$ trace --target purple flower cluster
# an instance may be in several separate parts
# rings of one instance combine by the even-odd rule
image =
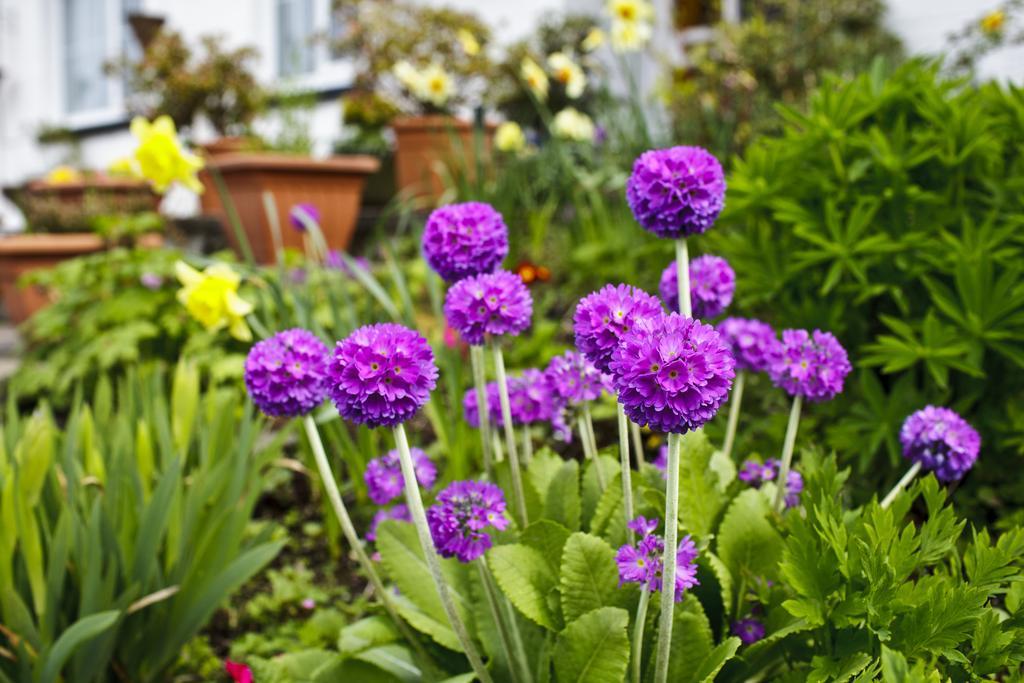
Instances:
[[[609,285],[586,296],[578,303],[574,318],[574,330],[577,349],[599,370],[607,374],[613,352],[618,345],[621,335],[634,327],[636,319],[663,314],[660,302],[653,296],[640,289],[623,284],[617,286]]]
[[[554,420],[560,406],[560,400],[552,390],[548,377],[544,372],[532,368],[524,371],[521,376],[508,377],[509,402],[513,424],[518,425],[532,424],[543,421]],[[489,382],[486,386],[487,402],[491,423],[501,427],[504,423],[501,411],[499,390],[496,382]],[[478,407],[475,388],[471,388],[464,393],[463,404],[464,418],[471,427],[479,428],[479,420]]]
[[[487,396],[488,414],[492,424],[502,425],[499,390],[496,382],[488,382],[484,390]],[[475,388],[470,388],[465,392],[463,402],[464,418],[469,425],[474,428],[479,428],[480,424],[477,396]]]
[[[329,351],[325,344],[311,332],[299,327],[277,333],[271,338],[258,342],[251,349],[245,361],[244,378],[248,393],[255,405],[267,415],[279,417],[292,417],[307,414],[323,401],[327,388],[326,380]]]
[[[311,203],[299,203],[292,206],[289,212],[289,221],[293,228],[301,232],[306,232],[306,222],[310,221],[319,225],[321,220],[321,215],[317,206]]]
[[[517,335],[529,327],[532,314],[532,299],[526,286],[518,275],[507,271],[499,270],[494,272],[467,277],[456,282],[448,291],[443,309],[449,325],[456,330],[467,343],[482,346],[487,336]]]
[[[904,457],[919,464],[926,470],[932,471],[941,482],[949,483],[961,479],[973,465],[978,456],[981,441],[978,432],[956,412],[944,407],[928,406],[908,416],[899,432]]]
[[[366,533],[366,540],[370,542],[375,542],[377,538],[377,530],[380,524],[384,521],[391,520],[411,522],[411,514],[408,508],[405,504],[398,504],[389,508],[383,508],[378,510],[375,514]]]
[[[384,323],[364,326],[354,331],[344,340],[338,342],[328,365],[330,395],[342,417],[353,422],[373,427],[397,425],[411,418],[428,399],[436,384],[438,373],[432,350],[426,340],[416,332],[398,324]]]
[[[506,505],[502,490],[493,483],[480,481],[455,481],[437,495],[436,503],[427,510],[427,520],[435,546],[442,557],[457,557],[461,562],[469,562],[483,555],[492,545],[487,529],[505,530],[510,525],[505,513]]]
[[[508,253],[508,230],[501,215],[490,205],[477,201],[440,207],[431,213],[425,225],[422,246],[424,255],[429,265],[447,282],[454,282],[472,275],[491,272],[499,266]]]
[[[545,373],[557,403],[575,405],[598,399],[604,391],[611,391],[611,378],[600,370],[584,356],[572,349],[551,359]]]
[[[691,290],[691,304],[693,316],[700,319],[712,318],[720,314],[731,304],[735,289],[735,273],[726,260],[715,255],[704,255],[693,260],[689,266],[689,271]],[[659,285],[659,293],[666,306],[672,311],[679,311],[678,282],[678,273],[677,264],[673,261],[663,271]]]
[[[723,208],[726,185],[722,167],[713,155],[700,147],[679,146],[666,149],[647,151],[637,158],[626,188],[627,201],[638,223],[647,230],[663,238],[677,238],[703,233],[712,225]]]
[[[801,328],[782,331],[782,339],[773,343],[770,354],[769,374],[773,382],[792,396],[801,396],[810,401],[817,402],[829,400],[842,392],[845,378],[852,368],[845,350],[832,334],[816,330],[811,334]]]
[[[384,455],[371,460],[368,464],[364,474],[364,478],[368,488],[368,496],[377,505],[385,505],[403,492],[403,480],[398,451],[392,450]],[[437,475],[437,468],[422,449],[414,447],[410,449],[417,480],[422,487],[429,488],[434,485]]]
[[[779,473],[782,463],[777,459],[767,459],[763,465],[751,459],[745,462],[738,473],[737,478],[755,488],[759,488],[766,482],[775,480]],[[796,507],[799,503],[800,495],[803,490],[804,484],[803,479],[799,472],[791,469],[788,473],[787,478],[786,493],[784,501],[787,508]]]
[[[743,644],[749,645],[761,640],[765,637],[766,630],[763,623],[752,617],[748,617],[733,622],[730,629],[731,633],[739,638]]]
[[[698,428],[711,419],[728,396],[734,374],[734,362],[729,349],[710,325],[673,313],[639,321],[633,329],[623,335],[621,343],[615,350],[610,367],[620,402],[633,422],[661,432],[682,433]]]
[[[736,369],[757,372],[767,371],[771,361],[770,353],[777,340],[774,328],[759,320],[731,317],[720,322],[716,328],[721,336],[731,348],[736,364]]]
[[[641,537],[636,544],[625,544],[620,547],[616,555],[620,585],[629,582],[645,585],[648,590],[653,592],[662,590],[663,555],[665,547],[663,538],[653,533],[659,523],[657,519],[648,520],[641,516],[630,521],[628,526]],[[677,553],[677,563],[674,598],[676,602],[681,601],[686,590],[698,585],[696,559],[698,551],[690,536],[686,535],[679,542]]]

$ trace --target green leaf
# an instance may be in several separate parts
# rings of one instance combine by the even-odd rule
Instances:
[[[398,633],[390,620],[382,616],[370,616],[342,627],[338,640],[338,649],[343,655],[351,656],[371,648],[394,642],[398,639]]]
[[[41,683],[54,683],[57,679],[64,664],[67,660],[77,649],[114,626],[120,617],[120,610],[110,610],[83,617],[67,628],[48,651],[43,656],[44,663],[40,678]]]
[[[585,614],[568,625],[558,638],[553,659],[558,683],[622,683],[625,677],[629,658],[630,646],[627,631],[629,616],[626,610],[613,607],[604,607]]]
[[[881,662],[883,679],[884,683],[905,683],[910,680],[909,673],[909,667],[906,659],[902,653],[891,649],[883,644],[881,647]]]
[[[614,549],[601,539],[581,532],[571,535],[565,545],[562,556],[560,580],[562,612],[566,621],[571,622],[588,612],[605,606],[618,604],[621,593],[618,587],[618,575]]]
[[[172,428],[174,444],[179,453],[185,453],[191,440],[192,431],[195,423],[200,393],[200,381],[198,369],[194,363],[183,358],[176,364],[172,385],[171,401],[172,415]]]
[[[552,575],[557,575],[560,570],[563,549],[571,533],[567,528],[550,520],[542,519],[529,524],[519,536],[522,543],[538,551],[547,563]]]
[[[740,638],[735,637],[730,637],[723,641],[710,652],[704,659],[698,669],[695,679],[701,683],[709,683],[714,680],[718,673],[727,662],[734,657],[741,644]]]
[[[782,538],[769,521],[770,507],[763,493],[755,489],[748,489],[737,496],[727,510],[719,528],[717,540],[717,555],[729,570],[735,583],[739,583],[743,576],[775,577],[783,545]]]
[[[579,476],[579,466],[576,461],[570,460],[564,462],[552,479],[547,491],[545,502],[545,517],[554,521],[571,530],[576,530],[580,529],[581,510]]]
[[[546,628],[556,630],[560,627],[561,618],[557,611],[557,607],[553,607],[551,598],[557,596],[557,577],[551,572],[545,559],[536,549],[525,545],[512,544],[493,547],[487,554],[487,561],[497,583],[510,602],[529,619]]]
[[[718,475],[710,465],[714,451],[703,430],[695,432],[691,432],[682,437],[681,443],[679,485],[679,516],[682,527],[699,539],[704,539],[710,534],[725,501],[724,495],[720,492]]]

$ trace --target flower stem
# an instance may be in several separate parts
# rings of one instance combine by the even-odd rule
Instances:
[[[595,469],[596,479],[600,490],[602,494],[606,487],[606,483],[602,467],[601,466],[589,404],[589,402],[585,401],[582,404],[584,424],[588,441],[589,441],[591,453]]]
[[[921,469],[921,462],[915,462],[880,503],[881,509],[886,509],[895,499],[900,492],[914,479]]]
[[[641,589],[641,593],[635,618],[633,637],[632,660],[633,683],[642,683],[641,669],[643,640],[646,618],[650,596],[650,592],[645,584]]]
[[[321,480],[344,535],[356,554],[356,558],[387,613],[406,640],[415,648],[421,659],[433,666],[431,660],[419,641],[400,617],[379,575],[367,554],[355,529],[341,495],[325,452],[324,446],[314,419],[309,415],[304,415],[302,422],[316,462]]]
[[[788,476],[791,466],[802,403],[802,396],[798,395],[794,398],[785,435],[780,470],[778,475],[774,505],[775,509],[780,512],[783,510],[786,493]]]
[[[528,518],[514,428],[512,421],[507,379],[503,355],[501,348],[497,343],[493,343],[492,347],[501,406],[501,411],[509,462],[513,495],[515,500],[521,528],[525,528],[528,523]]]
[[[726,458],[731,458],[731,453],[733,449],[745,382],[745,373],[742,371],[737,371],[730,401],[726,435],[723,446],[723,452]]]
[[[470,345],[470,354],[478,412],[479,428],[482,444],[483,461],[484,469],[488,478],[493,481],[493,458],[490,434],[490,419],[488,402],[486,394],[485,365],[484,350],[482,346]]]
[[[678,292],[680,312],[685,318],[692,318],[692,311],[690,291],[690,282],[688,248],[686,237],[682,237],[675,240],[676,250],[676,259]]]
[[[639,425],[631,421],[630,420],[629,426],[632,438],[636,459],[636,463],[638,469],[645,464],[645,460],[641,433]]]
[[[523,466],[528,468],[532,460],[533,450],[533,446],[530,428],[530,425],[523,425],[522,433],[523,435]]]
[[[631,479],[631,466],[629,454],[629,444],[628,421],[621,403],[616,402],[619,437],[620,458],[624,511],[627,525],[634,517]],[[633,530],[628,530],[628,540],[631,545],[635,540]]]
[[[655,676],[655,683],[666,683],[667,679],[672,635],[675,598],[675,581],[677,566],[678,497],[680,446],[681,435],[670,433],[668,437],[668,449],[666,471],[666,494],[665,527],[660,619]]]
[[[497,629],[500,641],[508,663],[512,680],[516,683],[523,681],[530,681],[529,671],[521,641],[513,631],[515,627],[514,620],[510,626],[503,615],[498,594],[485,559],[482,555],[475,562],[478,569],[486,600]],[[522,678],[525,671],[526,679]]]
[[[453,630],[474,672],[482,683],[494,683],[481,659],[458,612],[442,573],[439,557],[436,552],[426,517],[417,481],[404,425],[399,424],[394,427],[394,434],[403,476],[407,504],[415,527],[428,569],[435,584],[440,600]]]

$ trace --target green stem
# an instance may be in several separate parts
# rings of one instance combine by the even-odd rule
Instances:
[[[638,605],[634,624],[632,658],[632,663],[633,683],[641,683],[641,672],[643,640],[650,593],[645,584],[641,589],[640,599]]]
[[[666,498],[664,547],[661,596],[661,608],[655,676],[655,683],[667,683],[668,670],[672,637],[674,607],[675,603],[675,582],[677,566],[678,497],[680,446],[681,435],[670,433],[668,437],[668,448],[666,472]]]
[[[780,469],[776,483],[776,497],[774,503],[775,509],[780,512],[783,510],[786,493],[788,475],[790,471],[801,410],[802,402],[802,397],[798,395],[794,397],[785,435]]]
[[[501,348],[497,343],[492,343],[492,348],[500,400],[502,417],[513,492],[521,528],[525,528],[528,523],[528,519],[514,428],[512,421],[507,379],[503,355]]]
[[[346,540],[352,547],[357,559],[385,610],[405,639],[414,647],[421,659],[431,667],[435,666],[419,641],[400,617],[380,577],[365,550],[348,513],[331,468],[318,429],[312,416],[306,415],[301,419],[317,465],[320,477]]]
[[[687,241],[684,236],[675,240],[676,252],[676,259],[678,292],[680,312],[685,318],[692,318],[692,312],[690,290],[689,262]]]
[[[393,430],[403,476],[407,504],[415,527],[428,569],[434,582],[441,603],[453,630],[474,672],[482,683],[494,683],[481,659],[458,612],[441,570],[440,560],[436,552],[426,517],[407,438],[403,424],[398,424]]]
[[[895,499],[900,492],[914,479],[921,469],[921,462],[915,462],[880,503],[881,509],[886,509]]]
[[[730,458],[734,444],[745,383],[745,373],[742,371],[737,371],[733,390],[730,399],[728,420],[726,433],[723,448],[723,452],[726,458]]]
[[[606,481],[600,461],[591,414],[588,401],[582,402],[583,420],[586,433],[589,443],[599,489],[603,493],[606,487]]]
[[[507,623],[501,608],[501,600],[485,560],[482,555],[476,562],[488,606],[498,631],[499,639],[504,650],[513,681],[531,681],[529,668],[515,622]]]
[[[620,460],[623,495],[623,504],[627,528],[634,515],[631,479],[631,466],[629,454],[629,446],[628,423],[622,404],[617,402],[617,416],[619,436]],[[628,540],[631,545],[635,539],[633,530],[628,530]]]
[[[642,438],[639,424],[631,422],[630,421],[629,426],[632,438],[636,459],[637,469],[641,468],[645,463],[645,459]]]
[[[479,430],[481,437],[484,469],[488,478],[493,481],[493,455],[491,445],[489,408],[486,394],[485,363],[484,350],[482,346],[470,345],[470,354],[478,412]]]

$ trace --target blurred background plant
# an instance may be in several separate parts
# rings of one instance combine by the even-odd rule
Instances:
[[[1024,45],[1024,0],[1007,0],[995,9],[979,17],[959,31],[949,36],[949,54],[946,59],[946,64],[955,71],[973,74],[981,60],[993,52],[1002,48]]]

